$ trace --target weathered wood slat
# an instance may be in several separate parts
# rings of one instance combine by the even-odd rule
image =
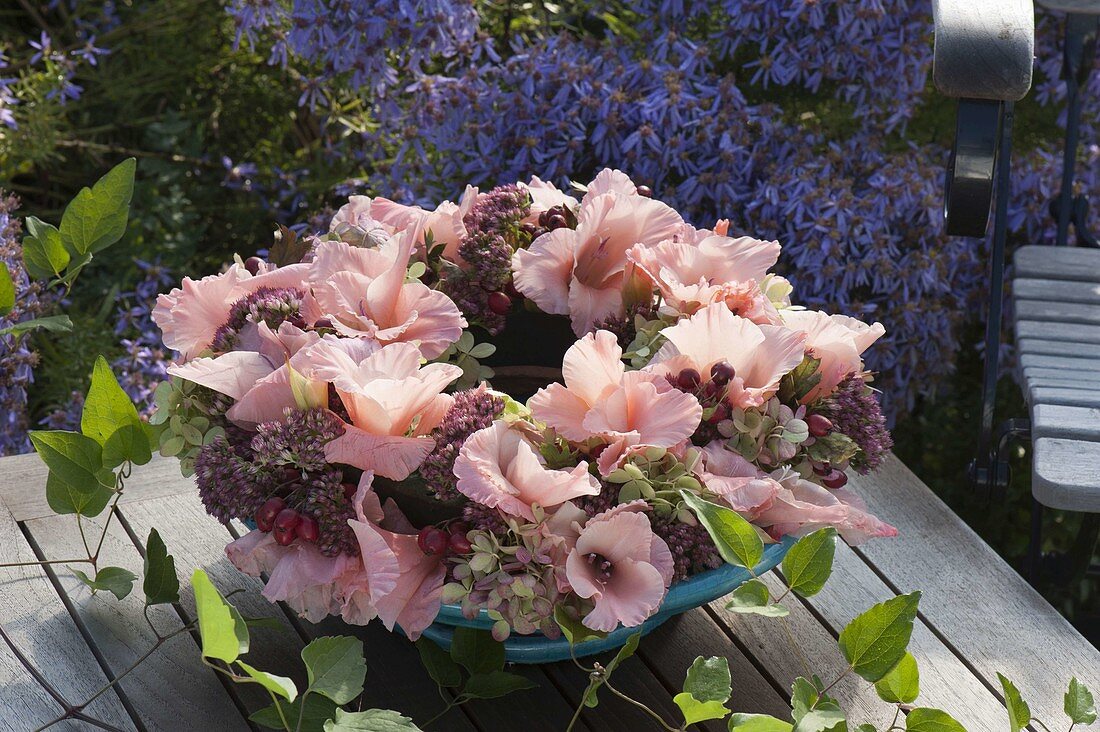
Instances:
[[[1076,359],[1093,359],[1100,358],[1100,345],[1095,344],[1071,342],[1052,340],[1046,340],[1039,338],[1025,338],[1017,341],[1017,349],[1022,354],[1040,354],[1058,357],[1070,357]]]
[[[1037,300],[1100,304],[1100,283],[1051,280],[1022,278],[1018,277],[1012,281],[1012,292],[1014,297],[1023,300]]]
[[[1057,247],[1038,245],[1028,245],[1018,249],[1014,255],[1015,275],[1021,278],[1100,282],[1100,250],[1087,249],[1076,247]]]
[[[107,683],[107,677],[87,646],[68,612],[43,570],[36,566],[0,568],[0,624],[22,653],[54,688],[71,704],[83,703]],[[0,728],[29,730],[57,718],[63,710],[35,680],[6,645],[0,642],[0,698]],[[2,542],[4,563],[31,562],[37,559],[8,511],[0,504],[0,537],[4,537]],[[136,729],[115,690],[108,690],[85,710],[90,716],[123,729]],[[70,730],[87,729],[86,725],[71,721],[57,725],[55,729]]]
[[[1042,339],[1059,341],[1069,343],[1076,343],[1096,345],[1100,344],[1100,326],[1083,325],[1052,322],[1045,322],[1025,320],[1016,321],[1015,331],[1017,340],[1030,339]]]
[[[1034,300],[1015,299],[1014,304],[1016,317],[1027,320],[1094,325],[1100,324],[1100,304],[1087,303],[1053,302]]]
[[[1100,408],[1089,408],[1047,404],[1035,404],[1031,410],[1031,423],[1032,440],[1043,437],[1057,437],[1089,441],[1100,441]]]
[[[893,455],[875,475],[854,477],[856,488],[875,514],[897,526],[901,535],[895,539],[870,542],[859,548],[858,553],[899,592],[922,590],[921,616],[945,643],[957,651],[984,680],[989,688],[998,689],[997,671],[1013,679],[1031,705],[1033,713],[1044,719],[1060,719],[1063,693],[1071,674],[1081,679],[1100,679],[1100,653]],[[1005,721],[994,719],[984,729],[1003,730]]]
[[[1077,511],[1100,512],[1100,443],[1056,438],[1042,438],[1033,441],[1033,473],[1032,490],[1037,500],[1049,507]]]
[[[239,709],[214,672],[202,664],[197,643],[186,632],[171,640],[142,664],[140,671],[127,676],[118,683],[150,730],[177,730],[180,719],[187,719],[193,729],[241,730],[249,729]],[[140,587],[120,602],[109,595],[95,596],[64,566],[57,568],[58,580],[90,633],[92,640],[114,675],[121,673],[154,644],[157,639],[142,617],[143,601]],[[55,516],[28,521],[26,527],[47,556],[61,558],[82,555],[83,547],[72,516]],[[117,521],[112,521],[100,555],[100,566],[118,566],[142,575],[142,560],[129,537]],[[183,626],[174,607],[157,606],[150,609],[149,616],[160,632],[165,635]],[[85,530],[93,536],[98,536],[101,517],[85,521]]]
[[[1066,369],[1074,371],[1084,371],[1096,373],[1100,373],[1100,358],[1079,358],[1066,355],[1052,355],[1022,352],[1019,357],[1019,365],[1021,369],[1036,368],[1043,368]]]
[[[1065,385],[1039,385],[1029,389],[1028,400],[1030,404],[1051,404],[1091,408],[1100,407],[1100,391],[1079,386]]]

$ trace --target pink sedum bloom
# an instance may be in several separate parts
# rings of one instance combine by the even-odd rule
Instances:
[[[673,578],[673,558],[667,544],[653,532],[649,519],[643,512],[649,508],[643,500],[616,506],[591,518],[584,526],[566,561],[566,577],[573,591],[579,596],[594,601],[594,608],[583,620],[584,626],[609,633],[619,626],[632,627],[639,625],[657,611]]]
[[[863,374],[863,362],[860,355],[885,333],[884,327],[879,323],[868,325],[854,318],[842,315],[832,315],[815,311],[786,310],[782,316],[788,328],[805,333],[807,352],[821,361],[818,371],[822,376],[821,381],[802,399],[803,403],[809,403],[834,391],[839,383],[852,375]]]
[[[651,246],[674,236],[685,225],[680,215],[666,204],[637,194],[634,184],[622,172],[605,170],[590,184],[577,212],[577,229],[560,228],[538,237],[528,249],[518,250],[513,259],[514,282],[517,289],[547,313],[569,315],[576,335],[581,336],[591,331],[596,322],[621,313],[624,307],[623,290],[627,283],[626,271],[629,264],[626,253],[637,244]]]
[[[676,375],[684,368],[694,368],[706,378],[714,364],[725,361],[734,367],[735,375],[728,385],[727,398],[732,406],[744,408],[760,406],[777,391],[782,377],[801,363],[804,353],[804,334],[782,326],[758,325],[750,320],[733,314],[723,303],[712,304],[686,319],[662,331],[667,340],[644,371],[662,375]]]
[[[570,441],[579,443],[597,437],[609,446],[601,452],[598,463],[601,473],[608,474],[628,449],[639,445],[672,447],[693,435],[701,420],[702,408],[695,396],[674,389],[663,375],[638,371],[626,372],[621,360],[622,350],[613,334],[605,330],[586,336],[570,347],[564,358],[563,373],[565,384],[552,384],[536,393],[529,402],[533,415]]]
[[[477,503],[495,508],[509,515],[535,522],[534,505],[550,510],[571,499],[586,495],[598,495],[602,487],[588,471],[588,464],[582,461],[571,470],[550,470],[536,446],[519,429],[502,420],[497,420],[490,426],[473,433],[464,443],[454,465],[458,491]]]

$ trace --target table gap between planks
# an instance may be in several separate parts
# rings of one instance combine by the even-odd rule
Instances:
[[[1007,716],[996,672],[1014,679],[1038,717],[1061,724],[1062,694],[1071,674],[1100,689],[1100,654],[901,463],[893,457],[876,474],[852,480],[874,513],[897,526],[901,537],[852,548],[839,543],[833,577],[820,594],[807,600],[790,597],[788,626],[806,658],[791,649],[781,620],[729,613],[721,600],[667,623],[644,640],[638,653],[615,673],[615,686],[647,703],[671,721],[680,719],[671,700],[696,655],[728,657],[733,677],[733,710],[786,716],[790,683],[809,666],[830,681],[844,666],[835,641],[845,624],[866,608],[901,592],[924,591],[911,647],[921,666],[921,704],[944,708],[974,732],[1007,730]],[[352,628],[332,619],[315,625],[260,597],[261,583],[238,572],[225,558],[223,546],[244,528],[220,525],[204,513],[191,480],[180,477],[175,461],[158,459],[134,471],[104,544],[103,562],[141,574],[143,542],[154,525],[175,557],[177,572],[184,584],[195,568],[203,567],[224,594],[239,590],[232,598],[245,616],[274,621],[255,630],[248,660],[256,667],[304,682],[299,652],[313,637],[353,633],[364,640],[369,671],[362,706],[394,708],[424,723],[447,704],[421,665],[413,644],[377,624]],[[0,568],[0,623],[34,665],[68,703],[80,704],[157,642],[144,618],[140,588],[124,600],[92,595],[64,565]],[[270,701],[253,686],[235,687],[201,663],[195,634],[181,633],[87,708],[88,714],[125,730],[256,730],[246,717]],[[0,532],[3,563],[80,556],[82,547],[73,516],[54,516],[44,499],[46,471],[34,454],[0,459]],[[513,668],[538,683],[538,689],[454,708],[431,725],[430,731],[563,730],[567,725],[588,680],[572,663]],[[61,706],[39,686],[6,646],[0,646],[0,729],[31,730],[61,715]],[[590,732],[655,730],[658,726],[640,710],[605,692],[598,707],[583,711],[577,729]],[[855,722],[887,727],[894,715],[867,684],[849,674],[832,690]],[[163,636],[195,619],[192,593],[183,591],[179,605],[153,607],[149,616]],[[87,725],[69,720],[57,729],[86,729]],[[781,586],[779,574],[764,577],[773,590]],[[725,729],[717,722],[699,726],[710,732]],[[101,525],[94,519],[86,529],[97,535]]]

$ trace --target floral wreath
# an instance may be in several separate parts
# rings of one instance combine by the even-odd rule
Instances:
[[[157,395],[162,454],[179,456],[184,474],[195,474],[202,503],[219,521],[251,521],[255,529],[227,546],[228,557],[243,573],[268,576],[264,594],[315,621],[332,614],[361,625],[376,618],[416,639],[435,619],[442,604],[458,604],[470,619],[487,610],[498,640],[513,633],[560,636],[554,613],[562,610],[597,632],[639,625],[659,609],[670,585],[722,564],[716,544],[687,503],[690,495],[726,507],[751,522],[767,543],[830,525],[852,543],[897,532],[874,517],[847,487],[847,467],[865,473],[879,464],[892,445],[860,355],[885,332],[881,325],[791,306],[791,284],[769,271],[779,259],[780,243],[730,235],[728,220],[700,230],[618,170],[603,170],[576,198],[537,178],[483,192],[469,186],[459,201],[427,209],[356,195],[334,215],[328,233],[299,239],[285,228],[265,260],[255,256],[160,296],[153,316],[177,357]],[[500,337],[516,315],[566,316],[576,339],[561,359],[562,382],[542,386],[525,404],[490,386],[497,347],[474,336]],[[540,331],[519,336],[539,342]]]

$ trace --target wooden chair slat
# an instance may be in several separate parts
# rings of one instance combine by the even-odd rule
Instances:
[[[1100,407],[1100,391],[1072,385],[1037,385],[1028,389],[1028,399],[1030,404],[1051,404],[1081,407]]]
[[[1034,300],[1016,299],[1015,304],[1016,316],[1021,319],[1062,323],[1076,323],[1090,325],[1100,325],[1100,304],[1063,302],[1054,302]]]
[[[1037,338],[1023,338],[1017,340],[1016,347],[1021,354],[1047,355],[1059,357],[1068,357],[1076,359],[1093,359],[1100,358],[1100,344],[1079,343]]]
[[[1058,438],[1040,438],[1033,441],[1033,492],[1038,500],[1046,506],[1062,510],[1100,512],[1100,470],[1096,470],[1100,462],[1100,442],[1074,440]]]
[[[1044,437],[1057,437],[1088,441],[1100,441],[1100,408],[1077,407],[1051,404],[1035,404],[1031,410],[1031,425],[1032,439]]]
[[[1033,279],[1020,277],[1013,280],[1012,285],[1013,297],[1022,300],[1032,300],[1095,304],[1100,304],[1100,283],[1092,282],[1080,282],[1060,280]]]
[[[1020,340],[1027,339],[1038,339],[1053,340],[1070,343],[1100,345],[1100,326],[1024,320],[1017,320],[1015,327],[1016,338]]]
[[[1015,275],[1021,278],[1100,282],[1100,250],[1087,249],[1078,247],[1058,247],[1039,245],[1028,245],[1019,248],[1014,255]]]
[[[1063,369],[1095,373],[1100,371],[1100,358],[1080,358],[1067,356],[1042,354],[1025,352],[1019,354],[1019,367],[1025,370],[1029,368]]]

